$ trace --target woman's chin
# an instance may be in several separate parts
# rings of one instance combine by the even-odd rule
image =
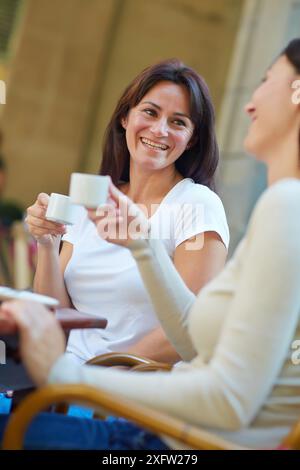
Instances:
[[[166,162],[164,158],[160,158],[158,157],[156,158],[149,158],[145,159],[141,162],[141,166],[142,166],[144,170],[151,171],[159,170],[166,166]]]
[[[265,162],[265,157],[264,159],[265,152],[263,151],[264,147],[263,146],[258,144],[258,142],[254,142],[253,139],[248,139],[247,136],[243,143],[244,149],[245,151],[258,161]]]
[[[246,152],[251,154],[254,155],[256,154],[256,147],[257,147],[253,141],[253,140],[248,134],[244,140],[243,145],[243,146]]]

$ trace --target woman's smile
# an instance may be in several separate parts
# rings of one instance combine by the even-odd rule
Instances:
[[[143,167],[154,171],[161,170],[171,165],[174,165],[176,161],[185,151],[193,134],[194,126],[190,116],[190,111],[189,94],[185,87],[168,81],[162,81],[151,88],[140,103],[131,110],[121,124],[126,130],[126,139],[128,148],[132,161]]]
[[[153,139],[144,138],[146,137],[141,137],[140,140],[144,147],[146,147],[148,151],[148,149],[152,150],[156,152],[163,152],[167,151],[170,147],[168,145],[151,140]]]

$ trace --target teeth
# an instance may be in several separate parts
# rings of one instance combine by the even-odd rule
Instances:
[[[158,144],[151,141],[147,139],[143,138],[140,140],[145,144],[151,147],[152,148],[158,149],[157,148],[164,150],[167,150],[168,146],[167,146],[163,144]]]

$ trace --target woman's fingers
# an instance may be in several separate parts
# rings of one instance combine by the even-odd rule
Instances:
[[[30,328],[31,324],[30,318],[29,316],[24,314],[24,306],[22,302],[17,300],[15,301],[11,301],[3,302],[1,306],[1,309],[7,317],[8,318],[13,319],[16,324],[20,330],[22,330]]]
[[[64,334],[54,315],[42,305],[36,302],[13,301],[2,304],[2,308],[15,322],[20,332],[20,349],[23,362],[30,376],[37,385],[44,385],[47,381],[50,371],[56,361],[63,353],[65,349],[65,339]]]
[[[60,236],[66,233],[66,227],[62,224],[55,223],[46,219],[46,212],[49,200],[48,194],[44,193],[40,193],[37,198],[36,202],[31,206],[27,210],[27,216],[25,221],[28,226],[29,231],[32,236],[37,239],[41,241],[43,237],[51,235],[54,236]]]
[[[44,306],[38,302],[26,301],[20,301],[16,300],[14,301],[6,301],[1,305],[1,309],[7,317],[14,321],[18,328],[23,334],[27,333],[36,338],[37,334],[43,331],[58,322],[57,321],[54,315]]]
[[[29,224],[28,225],[29,231],[33,237],[37,238],[47,235],[61,236],[67,231],[63,229],[51,228],[41,226],[37,226]]]
[[[57,237],[62,236],[62,233],[60,233],[56,231],[51,231],[43,229],[35,229],[31,231],[31,235],[38,240],[42,237],[47,236],[53,236]]]
[[[45,218],[46,212],[46,208],[44,207],[42,207],[35,203],[34,205],[27,208],[27,215],[30,215],[41,218]]]
[[[37,199],[33,205],[27,208],[27,213],[38,217],[45,217],[50,198],[48,194],[44,193],[40,193],[37,198]]]
[[[96,226],[98,232],[102,239],[114,243],[126,246],[131,239],[139,238],[142,234],[146,234],[148,229],[148,221],[141,209],[125,195],[111,182],[109,188],[109,196],[106,204],[99,206],[97,210],[88,210],[88,215],[90,219]]]
[[[48,206],[49,200],[49,195],[45,193],[40,193],[37,198],[36,202],[32,206],[28,207],[27,212],[27,216],[25,220],[29,231],[32,236],[37,240],[42,241],[42,238],[48,242],[52,240],[47,236],[51,235],[55,236],[62,235],[66,232],[64,225],[49,221],[46,218],[46,211]]]
[[[2,305],[0,305],[0,325],[1,333],[4,334],[8,334],[15,330],[16,326],[16,323],[14,319],[8,314],[6,310],[3,309]]]
[[[50,196],[48,194],[44,193],[39,193],[38,198],[37,196],[37,201],[36,201],[39,205],[47,208],[47,207],[49,203]]]
[[[60,233],[65,233],[65,227],[63,224],[59,224],[54,222],[48,221],[45,219],[31,215],[30,215],[26,217],[25,222],[35,228],[40,229],[48,230],[50,232],[52,231]]]

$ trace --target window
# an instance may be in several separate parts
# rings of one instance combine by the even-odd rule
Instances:
[[[21,3],[21,0],[1,0],[0,3],[0,57],[4,58],[8,55],[9,51],[10,38],[13,32],[14,27],[18,8]]]

